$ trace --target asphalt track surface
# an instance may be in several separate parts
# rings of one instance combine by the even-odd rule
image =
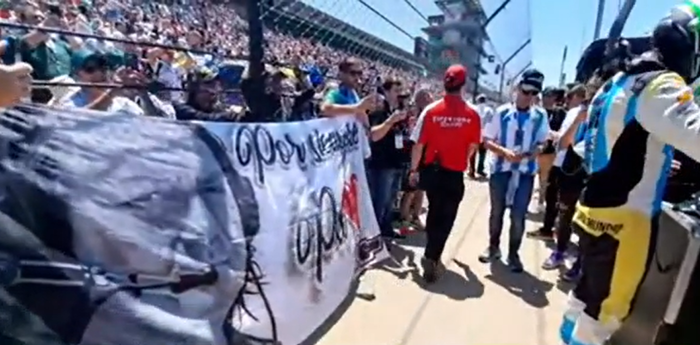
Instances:
[[[520,274],[511,273],[502,263],[482,264],[476,259],[488,242],[488,218],[489,208],[487,183],[467,180],[465,195],[443,256],[447,271],[437,283],[426,287],[421,281],[419,264],[423,251],[424,235],[420,233],[413,234],[391,249],[396,262],[369,271],[332,317],[303,344],[336,345],[354,344],[373,345],[431,345],[435,344],[456,345],[559,345],[558,329],[570,285],[559,281],[560,271],[543,271],[541,265],[551,251],[543,241],[524,239],[520,254],[526,270]],[[528,217],[526,230],[536,229],[540,224],[536,215]],[[506,212],[502,248],[505,254],[507,241],[508,217]],[[374,298],[366,298],[369,292],[374,292]]]

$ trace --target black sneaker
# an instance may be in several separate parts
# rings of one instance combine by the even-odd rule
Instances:
[[[547,241],[553,241],[554,239],[554,235],[552,231],[547,231],[543,228],[527,232],[526,235],[529,238],[533,239],[537,239]]]
[[[431,284],[437,281],[444,271],[444,266],[441,262],[432,260],[427,258],[423,257],[421,263],[423,270],[423,279],[426,283]]]
[[[515,273],[522,273],[524,269],[523,270],[523,265],[519,257],[517,256],[509,256],[508,261],[507,259],[507,264],[511,271]]]
[[[500,259],[502,255],[500,249],[498,248],[488,247],[478,258],[478,260],[482,263],[487,263],[495,261]]]

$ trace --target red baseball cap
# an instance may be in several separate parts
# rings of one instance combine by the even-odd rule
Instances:
[[[444,86],[452,88],[455,87],[460,87],[465,84],[466,80],[467,69],[462,65],[456,64],[458,65],[451,65],[446,71],[444,77]]]

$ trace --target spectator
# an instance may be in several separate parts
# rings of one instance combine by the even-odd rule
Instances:
[[[539,173],[538,171],[539,184],[538,213],[548,206],[550,211],[556,210],[556,201],[547,199],[547,192],[550,195],[556,195],[556,191],[552,189],[548,190],[549,180],[556,151],[554,147],[553,140],[549,139],[546,143],[541,153],[538,157]],[[542,106],[547,112],[550,130],[554,131],[558,131],[566,115],[566,111],[561,107],[564,97],[565,90],[552,87],[548,87],[543,91]]]
[[[581,158],[574,152],[572,147],[559,147],[554,164],[557,169],[556,184],[558,188],[558,193],[556,200],[558,207],[558,221],[556,229],[557,236],[555,249],[546,261],[542,264],[543,269],[551,270],[563,266],[565,253],[568,248],[572,231],[571,227],[576,205],[582,190],[585,186],[587,175],[584,170]],[[567,94],[567,106],[570,108],[562,125],[555,137],[561,137],[572,124],[582,111],[588,110],[582,104],[586,98],[586,88],[579,84],[572,87]],[[570,279],[575,279],[579,272],[576,270],[568,273]],[[552,229],[542,228],[545,232]]]
[[[402,92],[402,82],[388,77],[382,84],[384,99],[383,104],[370,115],[371,135],[371,150],[372,154],[367,163],[367,175],[371,198],[382,236],[387,240],[404,237],[394,232],[392,225],[393,216],[392,211],[401,183],[401,179],[404,174],[402,161],[401,161],[404,139],[408,135],[405,121],[407,114],[403,104],[399,100],[399,96]]]
[[[477,151],[470,157],[469,170],[468,174],[470,178],[475,179],[477,174],[481,177],[485,177],[486,175],[484,171],[484,163],[486,155],[486,150],[482,142],[479,146]],[[494,114],[493,115],[494,110],[486,103],[487,100],[485,95],[482,94],[476,97],[476,105],[475,109],[480,117],[482,130],[486,123],[489,123]]]
[[[454,222],[464,191],[463,174],[467,167],[468,158],[476,148],[481,139],[481,128],[479,116],[462,98],[463,91],[466,81],[466,69],[460,65],[453,65],[447,69],[444,79],[445,95],[442,99],[431,104],[423,110],[412,133],[411,140],[415,142],[412,152],[410,173],[409,178],[415,186],[418,181],[418,169],[422,158],[426,166],[421,170],[420,177],[421,188],[426,191],[429,207],[426,224],[427,241],[422,262],[425,282],[432,283],[445,271],[440,259]],[[425,157],[422,156],[425,148]]]
[[[221,91],[221,87],[216,72],[205,68],[201,68],[190,75],[186,101],[173,103],[177,120],[195,120],[218,121],[236,121],[240,118],[241,114],[240,110],[232,106],[225,110],[216,109],[219,104],[217,98]]]
[[[151,80],[157,81],[163,84],[163,86],[170,88],[182,88],[182,70],[176,68],[172,65],[173,57],[173,52],[159,48],[153,48],[146,51],[145,73],[149,78]],[[161,99],[169,101],[178,101],[182,99],[182,94],[178,91],[170,91],[168,92],[162,92],[158,95]]]
[[[548,137],[549,129],[545,112],[540,108],[532,105],[533,98],[542,90],[543,74],[536,70],[529,70],[524,72],[518,85],[515,102],[503,105],[496,110],[498,117],[494,117],[484,128],[484,144],[495,156],[491,156],[489,185],[491,204],[489,224],[489,243],[485,252],[479,256],[479,261],[486,263],[501,259],[500,240],[503,224],[503,219],[506,209],[510,207],[510,224],[507,263],[512,271],[518,273],[524,270],[518,253],[525,230],[525,220],[534,184],[534,176],[538,170],[536,156],[540,153],[541,147]]]
[[[123,112],[135,115],[144,115],[144,111],[136,103],[129,99],[120,95],[121,89],[114,88],[106,90],[96,87],[80,87],[76,92],[59,101],[59,105],[65,107],[85,108],[95,110],[100,110],[110,112]],[[108,57],[100,53],[87,50],[81,50],[73,53],[72,62],[76,81],[84,83],[105,83],[109,81],[108,77],[110,66]],[[124,68],[120,68],[115,74],[114,82],[131,84],[137,81],[139,78],[134,71]]]
[[[403,222],[400,226],[406,226],[413,227],[419,230],[424,230],[424,226],[421,222],[419,216],[421,215],[423,203],[423,191],[417,186],[411,184],[408,177],[410,172],[411,154],[414,142],[407,138],[404,150],[403,158],[407,167],[403,180],[402,197],[400,203],[400,212]],[[427,88],[419,88],[413,96],[413,105],[408,118],[408,127],[409,131],[413,131],[419,115],[427,106],[433,102],[433,98]]]
[[[358,116],[364,124],[369,124],[366,116],[366,112],[374,108],[377,96],[373,94],[360,99],[356,90],[359,88],[362,75],[362,70],[358,61],[354,59],[346,59],[338,65],[340,83],[337,89],[333,89],[329,91],[321,106],[321,115],[329,117],[352,114]]]
[[[548,155],[553,150],[555,153],[551,169],[547,174],[547,179],[544,198],[540,197],[546,204],[542,227],[527,234],[529,238],[539,239],[549,241],[554,240],[554,234],[553,230],[559,211],[560,179],[562,175],[561,167],[567,148],[555,148],[554,140],[550,139],[546,144],[542,156]],[[549,90],[545,89],[544,105],[548,112],[550,128],[555,134],[555,138],[563,134],[560,130],[565,118],[570,115],[571,109],[568,110],[568,114],[566,109],[555,106],[557,96],[551,97],[548,93]],[[548,158],[540,158],[540,179],[543,179],[544,172]],[[571,104],[579,105],[578,96],[582,95],[578,92],[574,92],[578,95]],[[573,117],[569,120],[573,121]]]
[[[73,49],[79,48],[79,43],[74,39],[38,31],[34,31],[22,39],[19,51],[22,61],[30,63],[34,69],[34,78],[38,80],[49,80],[61,76],[69,74],[71,66],[71,54]],[[61,28],[66,26],[64,20],[60,18],[58,13],[50,13],[39,25],[40,27],[55,28]],[[25,17],[29,24],[34,24],[37,18],[42,18],[38,9],[31,8],[25,13]]]

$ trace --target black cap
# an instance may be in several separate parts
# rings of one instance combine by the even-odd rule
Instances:
[[[520,80],[519,85],[525,89],[528,89],[528,91],[542,91],[544,79],[543,73],[535,69],[527,69],[521,76]]]
[[[558,88],[553,86],[547,86],[542,92],[543,96],[551,95],[559,93],[564,93],[564,90]]]

